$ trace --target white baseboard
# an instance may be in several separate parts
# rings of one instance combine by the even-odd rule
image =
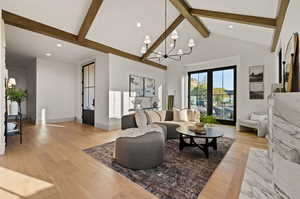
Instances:
[[[56,123],[69,122],[73,122],[75,121],[75,117],[72,117],[68,118],[63,118],[51,119],[47,119],[46,123],[50,124],[52,123]],[[36,123],[37,124],[42,124],[42,121],[41,120],[37,120]]]
[[[4,155],[5,153],[5,148],[6,144],[4,143],[0,143],[0,155]]]

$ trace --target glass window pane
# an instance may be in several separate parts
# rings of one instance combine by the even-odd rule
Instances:
[[[84,87],[88,87],[89,76],[88,71],[88,67],[84,67],[83,70],[83,80],[84,84],[83,85]]]
[[[94,81],[95,77],[95,66],[94,64],[90,64],[92,65],[88,66],[88,71],[89,69],[88,75],[89,79],[88,82],[88,86],[91,87],[95,85]]]
[[[88,106],[89,110],[94,110],[94,101],[95,97],[94,88],[88,88],[89,92],[88,90],[89,94],[88,100],[89,108]]]
[[[219,119],[226,120],[233,120],[234,114],[234,70],[232,69],[227,69],[229,70],[215,71],[213,73],[213,115]]]
[[[190,75],[190,94],[190,106],[191,108],[200,110],[202,112],[206,113],[207,111],[207,73],[205,72],[201,72],[203,73],[194,73]]]
[[[84,88],[83,104],[83,108],[86,110],[88,110],[89,104],[89,100],[88,102],[89,97],[88,88]]]

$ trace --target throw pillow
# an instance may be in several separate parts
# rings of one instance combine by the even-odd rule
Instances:
[[[156,111],[156,114],[157,112],[160,116],[160,121],[165,121],[166,115],[166,111],[164,110],[160,111]]]
[[[262,121],[267,119],[267,115],[263,114],[251,113],[250,120],[258,121]]]
[[[154,122],[160,122],[161,121],[161,117],[160,114],[155,111],[145,111],[147,115],[150,122],[148,123],[152,124]]]
[[[135,113],[135,117],[136,123],[138,128],[143,128],[147,127],[147,117],[144,111],[138,111]]]
[[[188,109],[187,112],[188,117],[188,121],[195,122],[199,122],[200,114],[200,112],[198,110],[194,109]]]
[[[189,121],[188,116],[188,114],[187,109],[179,110],[181,109],[173,108],[173,113],[174,115],[173,120],[176,121],[185,121],[185,122]]]
[[[180,109],[174,108],[173,109],[173,121],[181,121],[179,119],[179,115]]]

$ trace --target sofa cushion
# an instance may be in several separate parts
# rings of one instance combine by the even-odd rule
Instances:
[[[150,125],[151,124],[154,122],[160,122],[161,120],[161,116],[158,112],[154,111],[145,111],[147,115]]]
[[[250,120],[257,121],[262,121],[267,119],[267,115],[265,114],[259,113],[261,114],[257,113],[251,113]]]
[[[259,124],[259,121],[249,120],[241,120],[239,121],[240,125],[242,125],[248,127],[250,127],[257,128]]]
[[[147,117],[144,111],[138,111],[135,113],[135,117],[136,123],[138,127],[139,128],[143,128],[147,127],[147,122],[148,124]]]
[[[154,111],[159,114],[160,118],[160,121],[165,121],[166,117],[166,111],[164,110],[160,110],[162,111]]]

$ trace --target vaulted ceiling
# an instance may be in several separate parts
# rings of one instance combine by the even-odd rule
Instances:
[[[164,0],[132,0],[128,1],[120,0],[104,0],[85,38],[137,56],[141,56],[140,51],[145,35],[150,35],[152,41],[156,41],[164,31]],[[53,0],[49,1],[33,0],[1,0],[0,7],[4,10],[59,29],[73,34],[78,35],[82,24],[92,2],[92,0]],[[236,0],[187,0],[186,3],[192,8],[216,11],[276,19],[279,11],[280,0],[250,0],[246,1]],[[211,34],[215,34],[255,43],[266,46],[271,47],[274,33],[274,29],[243,24],[201,17],[196,17],[201,21]],[[195,38],[197,47],[201,47],[201,41],[203,37],[186,19],[176,28],[180,37],[178,41],[179,47],[185,49],[189,38]],[[180,14],[173,4],[168,0],[168,25],[170,25]],[[8,28],[8,33],[18,37],[22,38],[22,31],[12,28]],[[8,35],[8,45],[14,42],[12,37]],[[142,25],[139,29],[136,25],[140,21]],[[32,45],[41,45],[41,43],[32,42]],[[46,41],[44,45],[50,45]],[[27,39],[26,43],[31,43]],[[162,48],[162,43],[159,48]],[[33,40],[35,38],[29,37]],[[37,52],[38,46],[35,50]]]

